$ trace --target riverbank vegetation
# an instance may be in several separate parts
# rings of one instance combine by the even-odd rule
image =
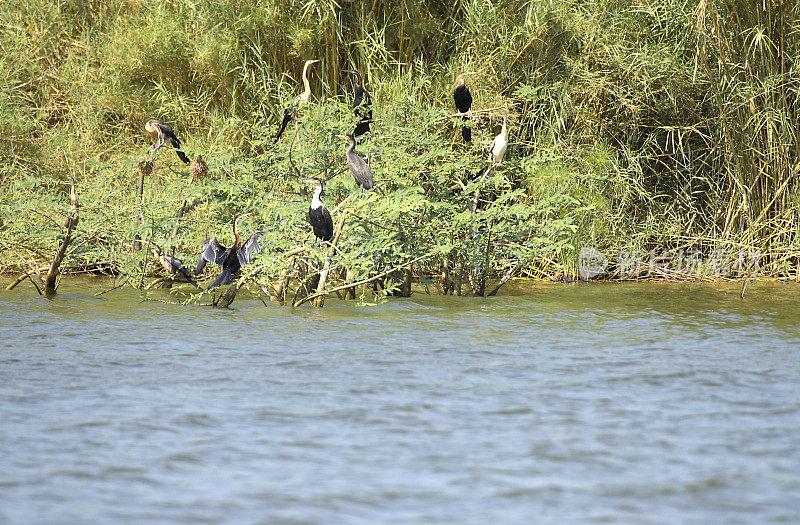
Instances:
[[[581,247],[593,247],[606,258],[596,277],[687,279],[742,276],[742,253],[759,255],[746,274],[794,279],[800,259],[798,178],[799,174],[800,10],[795,2],[692,0],[401,1],[363,3],[243,0],[194,2],[8,0],[0,5],[0,271],[34,271],[46,265],[64,238],[70,175],[77,180],[81,218],[61,270],[112,273],[142,288],[161,267],[146,250],[134,250],[136,239],[151,239],[193,266],[203,241],[211,235],[232,243],[231,224],[235,215],[251,212],[239,225],[245,233],[263,229],[265,251],[241,274],[280,301],[300,302],[315,286],[322,291],[372,279],[370,286],[405,295],[411,279],[444,293],[490,294],[502,277],[571,278],[580,274]],[[369,157],[377,189],[361,194],[347,171],[344,144],[333,135],[353,130],[353,79],[341,69],[358,67],[373,98],[374,124],[357,150]],[[170,148],[161,148],[151,166],[144,123],[156,117],[172,125],[192,158],[201,153],[211,170],[195,181]],[[326,179],[324,200],[339,231],[336,247],[310,247],[313,237],[304,217],[312,194],[305,177]],[[467,79],[473,95],[472,144],[463,143],[452,100],[455,76],[462,71],[477,71]],[[305,59],[321,59],[309,68],[312,96],[279,143],[272,141],[283,111],[300,91],[299,75]],[[488,170],[488,148],[508,110],[511,144],[504,164]]]

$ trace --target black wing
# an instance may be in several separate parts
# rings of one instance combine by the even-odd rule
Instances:
[[[237,252],[237,255],[240,265],[243,266],[252,261],[256,253],[262,253],[263,249],[258,243],[259,238],[264,235],[264,232],[256,232],[247,240]]]
[[[197,267],[195,271],[195,275],[201,273],[207,262],[219,265],[223,264],[227,257],[229,249],[227,249],[219,243],[216,237],[211,238],[206,240],[201,250]]]
[[[348,164],[352,174],[358,185],[359,185],[366,190],[373,188],[373,176],[369,167],[363,159],[359,155],[354,152],[347,153],[348,160]]]
[[[179,140],[174,132],[170,126],[165,123],[161,121],[157,121],[157,124],[161,130],[166,142],[170,142],[175,148],[180,148],[181,144]]]
[[[190,160],[186,155],[178,146],[174,146],[176,151],[177,156],[179,157],[181,161],[187,164],[190,163]]]
[[[232,273],[230,269],[224,269],[220,275],[209,285],[207,289],[210,289],[217,286],[226,285],[232,283]]]
[[[324,205],[315,209],[309,208],[308,217],[316,237],[324,241],[332,241],[333,237],[333,222],[329,211]]]
[[[358,108],[364,101],[365,94],[367,93],[363,87],[359,85],[356,89],[354,98],[353,103],[353,108]],[[366,103],[369,104],[369,102]],[[367,96],[368,98],[368,93]]]
[[[472,97],[470,92],[468,88],[464,85],[460,85],[455,88],[453,95],[454,100],[457,110],[462,113],[465,113],[470,110],[472,102]]]
[[[276,143],[278,141],[292,118],[293,112],[292,107],[286,109],[283,118],[278,132],[275,139]]]
[[[362,86],[356,89],[356,95],[353,106],[355,115],[358,119],[355,129],[353,133],[354,138],[370,131],[370,127],[369,125],[372,121],[371,96]]]
[[[188,164],[190,160],[181,149],[181,143],[170,126],[158,120],[157,124],[163,134],[164,142],[170,143],[175,149],[177,154],[181,161]]]

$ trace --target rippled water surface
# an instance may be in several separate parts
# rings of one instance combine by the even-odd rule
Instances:
[[[682,285],[540,285],[521,295],[486,299],[419,296],[367,307],[332,302],[322,310],[280,308],[238,298],[230,311],[141,301],[139,293],[124,289],[94,298],[108,283],[67,282],[53,302],[36,296],[28,284],[0,295],[0,523],[222,523],[594,523],[800,523],[800,286],[793,284],[750,284],[742,301],[739,286]]]

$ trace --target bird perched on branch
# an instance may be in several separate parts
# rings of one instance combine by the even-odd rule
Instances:
[[[151,240],[147,241],[153,246],[153,252],[156,258],[161,264],[165,271],[175,280],[188,282],[196,287],[200,290],[202,289],[193,279],[188,269],[183,266],[183,261],[173,256],[164,253],[160,246],[159,246]]]
[[[503,111],[503,124],[500,133],[495,138],[490,147],[490,160],[493,165],[501,165],[507,150],[508,142],[507,111]]]
[[[154,151],[156,151],[167,142],[175,148],[177,156],[179,157],[181,161],[188,164],[190,160],[182,150],[180,141],[179,140],[170,126],[159,120],[151,120],[146,123],[145,128],[148,133],[157,133],[157,140],[154,146]]]
[[[297,96],[290,107],[286,109],[278,132],[275,139],[275,143],[279,140],[288,124],[296,113],[297,108],[299,108],[301,104],[309,100],[311,93],[309,81],[307,76],[307,72],[309,65],[320,61],[316,59],[314,60],[307,60],[304,65],[302,75],[302,79],[305,90]]]
[[[325,206],[321,199],[321,195],[324,190],[324,184],[319,178],[309,178],[302,181],[308,183],[315,185],[315,191],[308,212],[308,218],[313,230],[316,239],[312,246],[316,246],[317,242],[330,242],[333,238],[333,222],[329,211]]]
[[[343,70],[343,72],[354,74],[357,78],[353,106],[355,115],[358,119],[353,133],[354,139],[370,131],[369,125],[372,121],[371,96],[368,91],[364,88],[362,76],[358,70]]]
[[[236,216],[233,222],[234,244],[230,248],[226,248],[220,244],[216,237],[209,238],[205,242],[201,250],[195,275],[200,274],[208,262],[221,266],[223,271],[208,287],[209,289],[214,287],[231,283],[234,275],[238,273],[241,267],[252,261],[255,255],[263,251],[262,247],[258,244],[258,240],[265,232],[257,232],[253,234],[243,244],[238,231],[238,220],[250,213]]]
[[[471,117],[472,96],[469,89],[465,84],[463,76],[474,74],[476,72],[465,72],[460,74],[456,78],[456,85],[453,94],[454,101],[458,112],[456,116],[461,116],[465,122]],[[462,136],[465,142],[471,142],[471,128],[466,125],[462,125]]]
[[[357,184],[364,190],[368,190],[373,188],[373,176],[370,168],[361,156],[354,152],[356,143],[353,135],[350,134],[346,135],[336,135],[336,137],[347,141],[349,146],[346,151],[346,155],[349,168]]]

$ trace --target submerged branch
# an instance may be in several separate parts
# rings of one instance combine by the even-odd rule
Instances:
[[[348,288],[370,283],[380,279],[394,272],[409,266],[421,260],[423,260],[436,254],[438,252],[430,252],[426,254],[410,261],[397,266],[369,278],[355,282],[346,284],[327,290],[321,290],[298,301],[292,307],[297,307],[304,303],[317,297],[338,291]]]
[[[48,297],[54,296],[56,292],[59,269],[68,248],[73,239],[72,233],[79,221],[79,208],[76,191],[76,184],[73,176],[67,175],[69,177],[71,186],[70,196],[71,210],[67,217],[65,224],[67,230],[59,249],[55,255],[45,279],[44,294]]]

